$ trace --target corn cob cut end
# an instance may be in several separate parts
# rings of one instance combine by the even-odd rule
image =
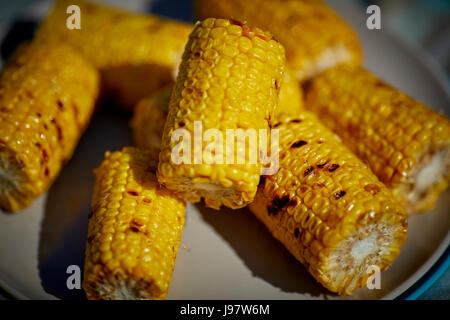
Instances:
[[[99,168],[94,171],[96,178],[92,200],[92,210],[89,223],[84,273],[83,287],[89,299],[97,300],[148,299],[164,299],[168,292],[185,218],[184,213],[186,204],[175,197],[170,192],[159,186],[155,174],[157,158],[154,154],[131,147],[126,147],[119,151],[106,153],[105,158]]]
[[[322,1],[283,1],[261,0],[246,1],[236,0],[197,0],[193,3],[197,19],[203,19],[207,17],[230,18],[245,20],[250,24],[259,26],[273,33],[286,49],[286,64],[293,71],[293,75],[300,81],[307,80],[328,68],[343,64],[360,64],[362,59],[362,51],[357,34],[339,15]]]
[[[404,208],[388,188],[379,181],[369,168],[344,146],[338,137],[320,123],[313,114],[304,111],[294,117],[288,114],[280,114],[277,125],[280,131],[280,169],[276,175],[262,177],[254,202],[249,205],[250,209],[266,226],[275,238],[279,240],[308,270],[325,288],[343,295],[347,295],[364,286],[371,273],[370,266],[377,266],[380,271],[387,269],[397,256],[407,237],[407,221]]]
[[[195,134],[196,121],[201,122],[203,130],[215,129],[224,134],[230,129],[242,131],[245,135],[248,130],[268,129],[269,122],[277,105],[280,87],[284,74],[285,65],[284,48],[271,34],[255,27],[251,27],[234,20],[208,18],[197,22],[186,45],[178,75],[169,104],[169,112],[163,135],[157,175],[158,181],[185,201],[197,202],[204,198],[207,206],[217,209],[222,205],[232,208],[240,208],[252,201],[257,189],[261,168],[261,164],[256,161],[247,161],[252,150],[252,155],[258,155],[258,150],[254,149],[244,139],[244,162],[239,159],[235,162],[224,164],[229,155],[223,152],[227,147],[224,138],[222,151],[214,149],[214,159],[195,161],[198,155],[202,156],[207,148],[205,141],[196,147],[196,143],[183,135],[183,142],[193,145],[194,162],[191,154],[187,155],[183,145],[183,161],[174,161],[174,156],[179,144],[173,137],[176,129],[190,135]],[[216,155],[224,156],[217,161]],[[238,155],[233,146],[233,152]]]
[[[100,282],[94,286],[93,283],[88,283],[83,287],[87,294],[87,298],[90,300],[161,300],[165,298],[162,293],[150,287],[148,282],[144,280],[126,279],[116,275],[115,277]],[[98,272],[107,274],[99,268]],[[99,281],[98,279],[93,281]]]
[[[352,66],[361,64],[362,56],[361,50],[359,46],[357,38],[355,36],[355,43],[352,44],[352,49],[347,46],[340,44],[327,48],[317,57],[313,60],[309,61],[305,61],[295,74],[296,78],[300,81],[307,81],[322,72],[330,68],[343,65],[347,65]]]
[[[168,105],[170,98],[172,87],[168,87],[149,98],[141,100],[135,109],[133,118],[131,122],[135,144],[141,149],[145,150],[149,150],[155,155],[159,154],[161,147],[161,138],[168,112]],[[183,177],[176,179],[166,179],[161,175],[161,181],[170,189],[174,190],[178,197],[190,202],[199,202],[203,198],[207,206],[218,210],[223,204],[232,208],[241,208],[248,202],[247,198],[233,188],[224,186],[218,182],[212,182],[205,178],[193,178]],[[221,202],[219,199],[225,199]]]
[[[398,249],[406,241],[407,231],[407,224],[405,219],[405,225],[393,225],[381,222],[376,224],[369,225],[362,228],[349,237],[337,244],[335,249],[329,254],[325,261],[325,265],[327,265],[327,272],[323,275],[318,274],[317,279],[332,291],[336,292],[341,295],[350,295],[358,288],[366,286],[368,278],[375,271],[370,269],[373,265],[381,270],[386,270],[397,257],[400,251]]]
[[[48,189],[63,165],[71,156],[80,136],[86,127],[93,111],[98,89],[99,76],[96,70],[76,52],[70,47],[56,42],[36,40],[23,44],[16,50],[0,74],[0,208],[9,212],[17,211],[26,207],[36,198]]]
[[[447,187],[450,179],[450,121],[442,115],[383,81],[369,71],[359,66],[340,66],[326,71],[304,85],[306,100],[305,106],[321,116],[321,120],[331,129],[340,136],[350,149],[366,162],[382,182],[386,184],[403,203],[410,215],[416,212],[431,209],[439,196]],[[358,92],[357,97],[353,92]]]
[[[233,186],[225,186],[219,182],[214,182],[206,178],[197,177],[197,178],[184,177],[165,179],[158,170],[157,175],[160,182],[167,188],[173,191],[176,196],[185,201],[195,203],[204,200],[206,206],[215,210],[219,210],[222,205],[234,209],[238,209],[247,205],[254,197],[256,190],[247,192],[237,189]]]
[[[254,202],[249,205],[250,209],[269,229],[275,238],[282,242],[291,254],[304,265],[313,277],[327,289],[340,295],[352,295],[356,289],[366,286],[368,278],[375,271],[371,267],[375,266],[381,271],[388,269],[392,262],[396,259],[400,252],[400,248],[407,240],[407,219],[393,223],[389,221],[397,213],[382,213],[384,220],[358,227],[350,234],[343,236],[342,234],[329,232],[329,234],[321,240],[311,238],[311,234],[303,233],[298,227],[292,226],[293,232],[287,232],[282,226],[273,227],[274,219],[270,217],[268,210],[272,204],[263,199],[262,193],[259,189]],[[298,241],[308,241],[310,246],[299,249]],[[276,221],[288,221],[288,216],[280,216]],[[346,228],[351,230],[353,225],[342,226],[343,233]],[[361,220],[371,219],[367,216]]]
[[[36,193],[26,182],[27,178],[24,172],[20,169],[20,165],[17,154],[12,151],[2,147],[1,141],[0,143],[0,207],[7,212],[14,212],[28,206],[31,202],[33,198],[32,196]]]
[[[401,194],[400,199],[406,199],[406,203],[409,214],[426,211],[433,208],[440,194],[446,190],[449,184],[450,176],[450,145],[448,147],[438,151],[432,155],[428,154],[420,160],[416,166],[410,174],[410,180],[415,183],[409,184],[403,184],[393,191]]]

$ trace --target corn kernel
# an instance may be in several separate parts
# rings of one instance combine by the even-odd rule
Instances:
[[[125,147],[120,151],[105,154],[105,159],[96,171],[96,181],[92,200],[93,214],[89,223],[86,251],[85,273],[83,285],[89,299],[120,299],[121,295],[117,295],[118,286],[123,291],[123,285],[138,298],[145,299],[162,299],[166,296],[174,265],[184,223],[185,203],[177,199],[157,183],[155,175],[148,172],[149,164],[157,162],[152,152],[144,152],[132,147]],[[134,190],[127,190],[124,185],[120,186],[115,179],[111,179],[111,167],[117,167],[118,173],[127,172],[130,177],[127,187],[133,186]],[[111,202],[110,196],[113,189],[121,191],[123,200],[118,202]],[[110,210],[102,210],[100,205],[109,202]],[[116,275],[110,279],[101,276],[104,272]],[[106,191],[104,180],[113,187]],[[139,185],[138,178],[143,178],[146,184]]]

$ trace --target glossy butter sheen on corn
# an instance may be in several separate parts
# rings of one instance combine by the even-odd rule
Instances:
[[[123,300],[128,299],[164,299],[168,291],[180,242],[185,219],[185,203],[173,196],[170,192],[159,185],[155,176],[157,156],[133,147],[126,147],[119,151],[106,153],[104,160],[95,172],[96,179],[92,199],[92,209],[89,225],[86,252],[83,287],[89,299]]]
[[[254,0],[250,1],[236,0],[195,0],[196,13],[199,19],[210,17],[236,19],[266,29],[276,37],[286,49],[286,58],[287,66],[293,71],[293,75],[299,80],[311,78],[321,71],[340,64],[360,64],[362,59],[361,46],[357,36],[350,26],[329,7],[320,0]]]
[[[313,114],[305,111],[295,117],[279,115],[279,121],[274,126],[280,130],[280,168],[277,174],[270,176],[262,176],[255,201],[249,205],[250,209],[267,227],[274,237],[280,241],[307,269],[315,279],[328,289],[343,295],[351,294],[358,288],[364,286],[369,275],[374,273],[367,268],[375,266],[382,270],[388,268],[398,255],[400,248],[407,239],[407,222],[404,208],[393,196],[390,190],[383,185],[364,163],[345,147],[336,135],[322,125]]]
[[[47,190],[60,171],[64,163],[69,160],[80,137],[89,122],[97,98],[99,78],[97,71],[71,48],[61,44],[42,41],[35,41],[30,44],[22,45],[7,63],[0,75],[0,208],[7,211],[16,211],[26,207],[36,198]]]
[[[268,130],[270,121],[278,102],[278,96],[284,73],[284,48],[267,33],[257,28],[251,28],[246,25],[223,19],[210,18],[197,23],[186,46],[175,86],[172,93],[169,105],[169,112],[163,135],[157,175],[159,181],[186,201],[197,202],[203,197],[207,206],[218,208],[223,205],[233,208],[242,207],[252,201],[258,184],[261,168],[259,160],[254,164],[248,163],[249,149],[248,140],[245,145],[246,155],[245,164],[225,164],[226,155],[223,156],[223,164],[211,163],[194,164],[193,156],[189,159],[190,163],[175,164],[172,160],[172,151],[179,141],[172,141],[172,133],[177,129],[187,130],[194,141],[194,121],[201,121],[203,132],[209,129],[217,129],[224,137],[224,151],[226,150],[225,139],[227,129],[255,130],[264,129]],[[209,142],[203,141],[201,153]]]
[[[439,195],[447,188],[450,177],[450,120],[384,82],[370,72],[360,67],[343,66],[325,72],[308,84],[308,90],[306,107],[315,112],[326,125],[337,133],[343,140],[372,170],[405,204],[410,214],[415,212],[429,209],[433,207]]]

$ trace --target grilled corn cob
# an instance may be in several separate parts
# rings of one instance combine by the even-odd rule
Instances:
[[[323,286],[332,291],[344,295],[350,294],[356,289],[365,285],[369,274],[367,268],[374,264],[382,270],[386,269],[399,254],[399,250],[407,238],[407,221],[403,206],[395,200],[389,189],[384,186],[363,162],[348,150],[332,132],[319,123],[316,117],[308,112],[303,112],[296,117],[280,115],[278,123],[273,126],[280,130],[280,157],[279,170],[276,175],[262,177],[254,202],[249,205],[250,209],[267,227],[275,238],[282,242],[287,249],[294,255]]]
[[[168,112],[168,106],[172,89],[172,87],[170,86],[158,92],[153,94],[150,98],[142,99],[138,104],[134,111],[133,118],[131,122],[131,126],[133,130],[133,135],[134,141],[137,147],[143,150],[148,150],[157,155],[159,154],[161,147],[161,139]]]
[[[113,93],[123,107],[132,108],[142,98],[146,97],[153,91],[164,87],[173,81],[173,74],[179,63],[180,58],[189,34],[193,25],[161,18],[156,16],[137,14],[81,0],[59,0],[49,15],[43,22],[37,32],[36,38],[53,39],[67,43],[78,50],[101,71],[104,89],[108,93]],[[70,15],[65,12],[70,5],[79,5],[81,17],[81,29],[67,29],[66,22]]]
[[[0,208],[7,211],[17,211],[29,205],[33,199],[45,192],[58,174],[64,162],[70,158],[81,134],[90,120],[98,90],[98,75],[95,69],[70,48],[59,44],[43,42],[34,42],[20,47],[6,65],[0,76]]]
[[[131,126],[133,130],[133,135],[134,141],[137,147],[144,150],[150,150],[157,154],[161,151],[161,138],[168,112],[168,106],[172,87],[170,86],[155,93],[150,97],[141,100],[134,110]],[[302,111],[303,102],[303,98],[301,89],[297,82],[286,72],[283,83],[281,86],[279,95],[278,106],[275,111],[275,119],[280,112],[288,113],[294,116]]]
[[[285,72],[283,83],[281,86],[279,96],[278,105],[276,109],[274,118],[276,118],[281,114],[286,113],[290,114],[294,116],[301,112],[303,108],[303,93],[301,88],[296,80],[292,76],[291,72]]]
[[[277,104],[279,91],[284,72],[284,49],[271,35],[259,29],[222,19],[210,18],[197,23],[186,46],[175,86],[172,92],[169,107],[169,113],[164,130],[157,175],[159,181],[186,201],[197,202],[203,197],[207,206],[218,209],[222,204],[232,208],[242,207],[252,201],[257,188],[262,164],[256,160],[254,164],[249,161],[252,151],[259,152],[250,146],[249,138],[244,140],[245,159],[229,161],[230,155],[234,157],[239,154],[234,152],[234,138],[232,150],[222,158],[222,164],[216,157],[224,154],[216,149],[215,159],[204,160],[200,157],[213,139],[204,142],[200,146],[193,143],[193,157],[185,153],[179,164],[172,160],[172,152],[181,142],[171,140],[176,129],[181,129],[190,136],[192,141],[186,140],[188,145],[196,139],[201,139],[194,130],[197,120],[201,125],[203,130],[216,129],[223,136],[224,146],[222,151],[227,149],[225,139],[227,129],[235,129],[249,130],[268,129],[268,124]]]
[[[346,66],[326,71],[311,82],[308,86],[308,100],[307,107],[318,114],[327,126],[340,135],[343,140],[362,160],[366,162],[381,181],[394,190],[394,194],[402,200],[410,214],[415,212],[432,208],[440,193],[447,188],[450,177],[450,123],[448,119],[385,83],[369,72],[360,67],[350,67]]]
[[[104,161],[95,172],[96,179],[92,201],[92,210],[88,230],[83,287],[89,299],[164,299],[167,294],[181,238],[185,217],[185,203],[172,196],[170,192],[159,186],[155,176],[157,157],[147,152],[131,147],[126,147],[119,151],[106,153]]]
[[[350,26],[344,21],[330,8],[321,1],[311,0],[254,0],[250,1],[234,0],[196,0],[196,12],[200,20],[208,17],[225,18],[231,18],[247,22],[252,25],[256,25],[269,31],[279,40],[286,50],[286,62],[288,67],[294,71],[294,75],[299,81],[312,77],[322,70],[344,63],[353,64],[360,64],[362,56],[361,49],[357,36]]]

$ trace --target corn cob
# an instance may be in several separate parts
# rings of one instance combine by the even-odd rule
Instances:
[[[385,183],[404,204],[409,214],[433,207],[440,193],[447,188],[450,177],[450,123],[448,119],[385,83],[369,72],[360,67],[350,67],[346,66],[327,71],[312,81],[308,86],[308,107],[319,115],[326,125],[340,135],[343,140],[363,161],[367,163],[380,180]]]
[[[298,82],[292,76],[291,72],[285,72],[285,76],[282,84],[280,90],[279,96],[278,105],[276,109],[274,118],[277,118],[281,114],[286,113],[290,114],[294,116],[301,112],[303,108],[303,93],[301,88]]]
[[[16,52],[0,74],[0,208],[7,211],[17,211],[29,205],[31,201],[47,190],[65,162],[70,158],[80,136],[89,122],[93,110],[98,89],[98,75],[95,69],[70,48],[62,45],[44,42],[34,42],[20,47]]]
[[[134,141],[137,147],[144,150],[150,150],[154,153],[159,154],[161,147],[161,139],[168,112],[168,106],[172,87],[169,86],[153,94],[151,97],[143,99],[139,102],[134,110],[131,126],[133,130],[133,135]],[[297,82],[286,72],[283,83],[280,89],[278,105],[275,111],[275,119],[280,112],[288,113],[294,116],[302,111],[303,102],[303,98],[301,89]]]
[[[95,170],[96,182],[94,188],[92,202],[92,211],[88,228],[83,287],[89,299],[164,299],[167,294],[180,242],[185,219],[185,203],[172,196],[170,192],[159,186],[155,174],[157,157],[148,152],[142,151],[132,147],[125,147],[120,151],[106,152],[104,162]]]
[[[193,26],[189,24],[170,20],[150,15],[137,14],[81,0],[59,0],[49,15],[43,22],[36,34],[36,38],[53,39],[67,43],[78,50],[101,71],[102,84],[106,93],[113,93],[124,108],[132,108],[142,98],[146,97],[152,92],[166,86],[173,81],[173,74],[179,63],[180,58],[189,34]],[[79,5],[81,14],[81,29],[67,29],[66,22],[69,16],[66,12],[69,5]]]
[[[134,141],[137,147],[143,150],[149,150],[154,154],[158,155],[161,148],[161,139],[168,112],[168,106],[172,89],[172,87],[170,86],[156,93],[149,98],[143,99],[139,102],[134,111],[133,118],[131,122],[131,126],[133,130],[133,135]]]
[[[278,122],[273,126],[280,130],[280,161],[278,174],[262,177],[254,202],[249,205],[250,209],[267,227],[274,237],[280,241],[308,270],[315,279],[328,289],[343,295],[351,294],[354,290],[366,284],[369,266],[376,265],[382,270],[386,269],[397,256],[400,248],[407,239],[407,222],[404,210],[400,203],[393,198],[390,190],[383,185],[364,163],[348,150],[332,132],[319,123],[316,117],[310,113],[305,111],[295,117],[281,115]]]
[[[222,157],[223,162],[217,161],[196,161],[211,141],[204,141],[200,147],[192,147],[194,160],[183,158],[183,163],[177,164],[171,158],[172,151],[181,142],[171,141],[172,133],[177,129],[182,129],[195,139],[194,121],[201,122],[203,130],[216,129],[223,137],[225,151],[226,129],[256,130],[268,128],[268,124],[278,101],[278,93],[284,73],[284,49],[271,35],[259,29],[222,19],[210,18],[197,23],[186,46],[176,83],[171,96],[168,116],[164,131],[157,175],[159,181],[185,201],[198,202],[203,197],[207,206],[218,209],[222,204],[232,208],[242,207],[252,201],[256,191],[261,169],[261,163],[257,161],[253,164],[248,160],[251,149],[249,139],[244,140],[245,161],[240,165],[235,159],[233,164],[229,164],[229,154]]]
[[[196,0],[196,14],[199,19],[204,19],[208,17],[225,18],[231,18],[247,22],[252,25],[256,25],[269,31],[279,40],[286,50],[286,63],[289,68],[294,71],[294,76],[299,80],[304,80],[312,77],[321,71],[339,64],[360,64],[362,56],[360,44],[356,34],[347,23],[340,18],[335,12],[321,1],[313,0],[254,0],[250,1],[234,0]]]

